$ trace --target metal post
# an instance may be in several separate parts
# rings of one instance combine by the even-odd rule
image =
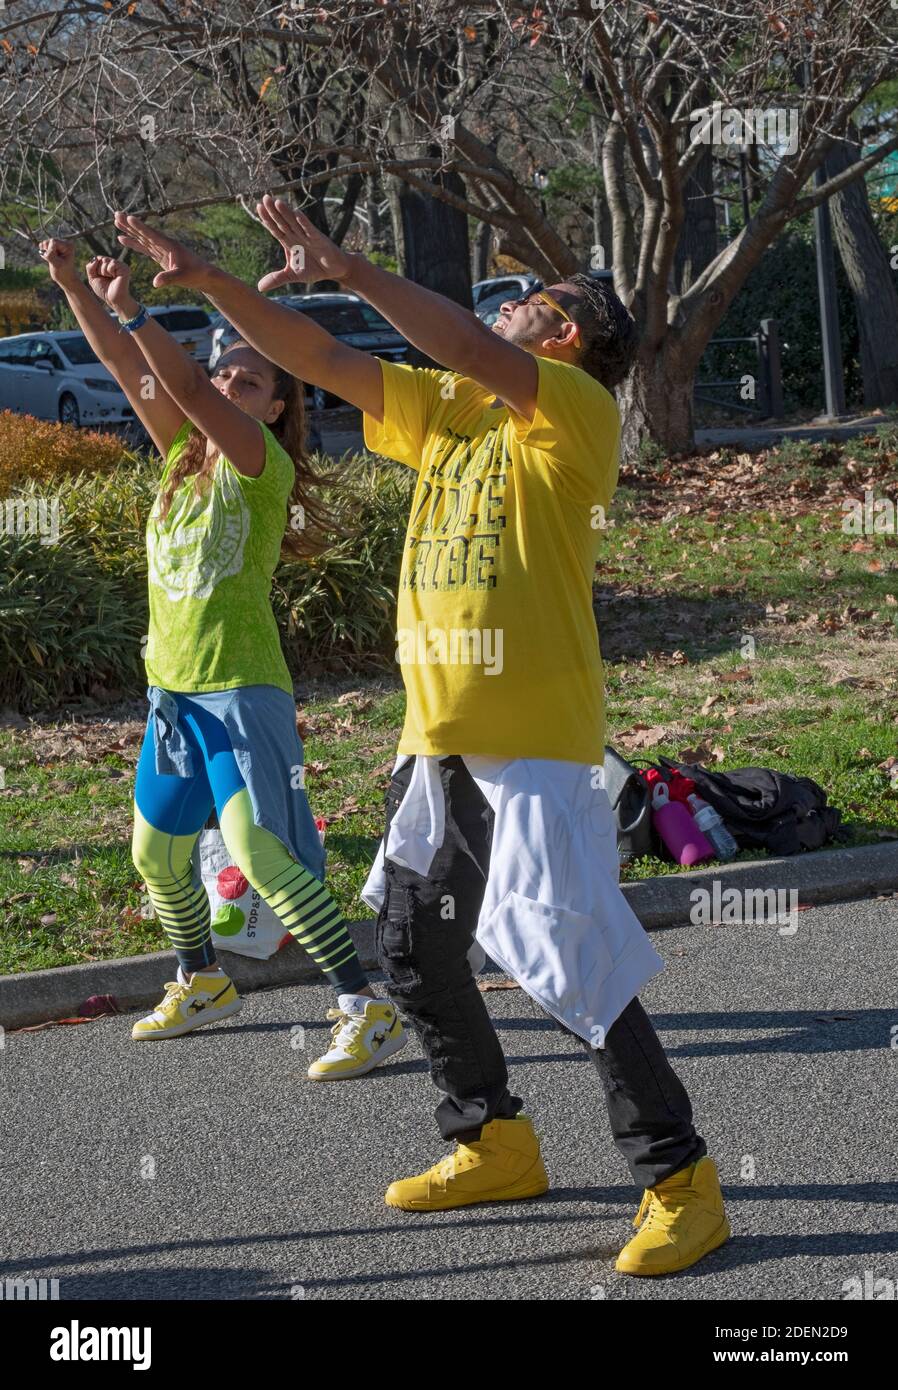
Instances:
[[[769,416],[774,419],[781,419],[784,412],[783,400],[781,358],[778,320],[771,318],[761,320],[760,326],[761,330],[765,370],[766,400]]]
[[[769,380],[767,368],[765,346],[763,332],[759,327],[759,331],[751,337],[755,347],[756,359],[757,383],[758,387],[757,396],[760,418],[766,418],[770,415],[769,402]]]
[[[814,210],[815,243],[818,291],[826,402],[826,417],[833,419],[845,413],[844,385],[837,305],[832,230],[828,202],[824,200]],[[819,188],[826,180],[826,159],[815,170],[814,183]],[[806,92],[810,90],[812,80],[809,60],[805,58],[803,64],[804,85]]]
[[[831,220],[828,204],[825,200],[814,209],[818,285],[826,399],[826,413],[829,418],[837,418],[845,413],[844,383],[839,328]],[[825,162],[815,172],[815,183],[818,187],[826,179]]]

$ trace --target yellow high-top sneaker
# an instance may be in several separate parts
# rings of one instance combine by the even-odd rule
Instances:
[[[645,1191],[634,1225],[641,1228],[622,1250],[616,1262],[616,1270],[633,1275],[661,1275],[686,1269],[730,1238],[731,1230],[725,1211],[716,1166],[710,1157],[704,1156],[695,1163]]]
[[[134,1024],[131,1035],[133,1040],[160,1039],[181,1035],[235,1014],[243,1007],[244,1000],[239,996],[233,983],[224,973],[216,974],[196,972],[185,982],[179,969],[179,981],[166,983],[166,995],[152,1012]]]
[[[459,1142],[456,1151],[421,1175],[392,1183],[384,1197],[388,1205],[414,1211],[441,1210],[481,1202],[522,1199],[543,1194],[549,1186],[538,1139],[528,1116],[520,1114],[513,1119],[495,1119],[482,1127],[480,1140],[467,1144]]]

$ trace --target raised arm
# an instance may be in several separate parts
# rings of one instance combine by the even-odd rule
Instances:
[[[345,253],[284,201],[267,195],[257,207],[261,220],[285,249],[286,267],[260,282],[260,288],[269,288],[301,279],[329,278],[338,280],[344,288],[362,296],[420,350],[444,366],[478,382],[528,421],[533,420],[537,402],[538,368],[534,356],[487,329],[473,313],[434,292],[376,266],[360,254]]]
[[[116,219],[120,241],[156,259],[162,268],[154,280],[155,285],[176,284],[199,288],[252,347],[296,377],[338,395],[379,420],[383,419],[383,391],[380,364],[368,354],[346,346],[308,317],[275,303],[239,280],[198,257],[187,248],[132,216],[117,212]],[[279,274],[266,278],[278,284],[283,282]],[[263,279],[259,288],[270,288]]]
[[[180,347],[176,340],[151,317],[145,317],[144,322],[133,330],[143,354],[155,374],[184,414],[231,463],[238,472],[247,476],[260,476],[265,466],[265,442],[260,423],[223,394],[210,380],[203,368]],[[153,278],[155,286],[171,283],[196,284],[188,275],[180,276],[174,273],[168,246],[191,257],[186,248],[154,233],[137,220],[116,212],[115,221],[120,230],[119,241],[126,246],[157,261],[164,269]],[[206,264],[193,256],[197,265],[202,267]]]
[[[73,244],[50,238],[40,243],[40,253],[47,262],[51,277],[64,293],[75,317],[97,357],[115,379],[164,459],[186,416],[151,373],[147,360],[135,341],[117,325],[104,308],[104,304],[127,320],[138,308],[130,294],[128,267],[111,258],[95,257],[87,265],[88,286],[78,277],[75,267]]]

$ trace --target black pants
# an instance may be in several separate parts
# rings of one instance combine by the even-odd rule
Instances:
[[[508,1091],[508,1071],[498,1038],[466,956],[474,938],[485,887],[491,849],[493,813],[460,757],[451,755],[439,761],[446,808],[445,837],[426,878],[387,859],[385,866],[387,886],[376,929],[379,964],[388,978],[390,996],[420,1037],[435,1085],[444,1095],[435,1112],[443,1138],[475,1142],[485,1122],[516,1115],[524,1103]],[[648,1188],[697,1161],[708,1149],[694,1128],[688,1095],[669,1064],[655,1032],[638,999],[634,998],[609,1030],[602,1050],[574,1034],[593,1062],[603,1086],[614,1140],[638,1186]],[[386,794],[386,833],[408,786],[414,765],[411,759],[395,775]]]

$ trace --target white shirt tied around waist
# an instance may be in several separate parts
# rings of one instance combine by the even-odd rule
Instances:
[[[461,755],[468,771],[493,810],[494,822],[488,875],[475,937],[487,954],[548,1012],[595,1046],[603,1046],[606,1032],[648,980],[661,971],[664,964],[620,890],[615,822],[600,768],[571,762],[535,759],[498,759]],[[417,755],[407,792],[394,814],[386,844],[382,841],[361,898],[379,912],[385,893],[384,857],[425,877],[445,835],[445,802],[438,757]],[[400,754],[393,773],[408,759]]]

